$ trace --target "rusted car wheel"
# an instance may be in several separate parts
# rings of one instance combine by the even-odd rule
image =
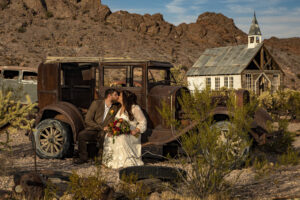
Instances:
[[[232,158],[233,157],[240,160],[242,162],[244,162],[248,156],[250,151],[250,144],[251,146],[250,140],[248,136],[242,137],[241,135],[235,134],[231,134],[230,131],[232,128],[234,129],[233,125],[228,121],[219,121],[212,125],[212,128],[216,128],[217,130],[221,132],[220,137],[218,142],[223,143],[229,144],[228,151],[226,152],[227,156]]]
[[[69,149],[72,148],[71,141],[72,141],[70,127],[65,123],[58,120],[51,119],[47,119],[43,121],[42,121],[37,125],[36,130],[33,135],[34,136],[34,140],[32,140],[34,146],[34,142],[35,143],[36,153],[41,158],[48,158],[46,159],[55,158],[62,158],[66,156],[69,151],[70,153]]]

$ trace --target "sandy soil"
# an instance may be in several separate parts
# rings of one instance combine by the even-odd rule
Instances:
[[[237,199],[272,199],[281,197],[296,197],[300,198],[300,165],[296,166],[288,166],[277,168],[273,170],[263,178],[257,179],[254,171],[250,168],[240,170],[236,170],[231,173],[229,177],[229,180],[235,180],[235,177],[240,176],[236,181],[234,181],[235,189],[233,193]],[[0,168],[0,190],[11,190],[13,185],[13,174],[18,171],[30,170],[34,170],[34,156],[29,139],[21,132],[19,132],[10,136],[12,148],[11,151],[7,152],[0,151],[0,159],[1,163]],[[72,158],[67,158],[62,160],[56,159],[50,160],[37,158],[37,169],[43,169],[56,170],[68,172],[72,172],[74,170],[85,176],[95,172],[96,168],[92,162],[77,166],[72,164]],[[103,167],[102,170],[103,176],[108,180],[108,184],[112,186],[116,185],[119,181],[118,176],[118,170],[109,169]],[[290,130],[295,132],[300,133],[300,123],[296,124],[291,124],[289,127]],[[298,134],[294,143],[295,148],[300,152],[300,134]],[[145,163],[148,165],[170,165],[165,162],[159,162],[157,163]],[[0,141],[4,141],[5,138],[2,133],[0,137]]]

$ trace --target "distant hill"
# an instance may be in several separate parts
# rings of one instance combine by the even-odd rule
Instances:
[[[120,11],[112,13],[108,7],[99,3],[99,0],[71,0],[67,1],[57,0],[0,0],[0,65],[7,65],[38,66],[46,56],[91,56],[124,57],[164,60],[190,67],[206,48],[243,44],[247,43],[247,34],[236,27],[232,19],[220,14],[206,12],[200,15],[195,23],[185,24],[185,23],[175,26],[165,21],[161,14],[147,15],[132,14],[125,11]],[[265,41],[267,46],[286,73],[289,87],[299,87],[300,79],[296,77],[300,72],[300,46],[299,48],[300,38],[282,39],[271,38]]]

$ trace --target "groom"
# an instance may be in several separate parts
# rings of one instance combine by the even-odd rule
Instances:
[[[114,89],[109,89],[105,91],[105,97],[104,101],[102,100],[94,100],[89,108],[85,118],[86,128],[78,134],[78,141],[79,159],[74,159],[74,164],[82,164],[88,162],[88,158],[87,145],[88,142],[99,142],[99,150],[98,152],[101,160],[102,156],[105,133],[103,129],[110,123],[113,122],[116,114],[120,106],[116,104],[119,97],[118,91]]]

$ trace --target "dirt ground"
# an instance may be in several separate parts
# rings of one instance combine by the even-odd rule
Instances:
[[[287,166],[278,168],[261,178],[257,179],[257,176],[252,168],[248,168],[233,171],[228,178],[230,180],[234,180],[239,174],[239,178],[234,183],[234,191],[233,193],[236,199],[267,199],[290,198],[300,198],[300,165],[295,166]],[[28,138],[23,132],[19,132],[10,136],[12,148],[10,152],[0,152],[0,161],[2,162],[0,165],[0,190],[12,190],[13,184],[13,175],[15,172],[27,170],[34,170],[34,155],[32,150],[31,143]],[[92,162],[81,165],[74,165],[71,158],[67,158],[62,160],[56,159],[49,160],[37,158],[37,166],[38,170],[57,170],[67,172],[71,172],[74,170],[85,176],[95,172],[95,167]],[[109,185],[113,186],[117,184],[119,180],[118,175],[118,170],[109,169],[103,167],[102,170],[103,175],[107,180]],[[299,133],[298,134],[294,143],[294,147],[300,152],[300,123],[295,123],[289,125],[289,130]],[[145,165],[169,165],[166,162],[150,163],[149,162]],[[2,142],[5,138],[2,133],[0,140]]]

